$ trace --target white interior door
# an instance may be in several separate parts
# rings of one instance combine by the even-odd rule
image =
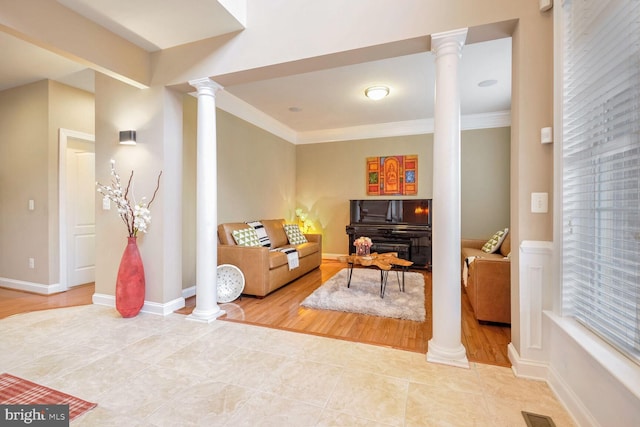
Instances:
[[[95,162],[94,143],[85,140],[74,138],[68,138],[66,154],[66,180],[67,252],[67,286],[71,287],[95,281]]]

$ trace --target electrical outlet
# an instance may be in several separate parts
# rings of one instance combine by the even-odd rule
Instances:
[[[34,269],[35,267],[35,262],[34,258],[29,258],[28,260],[28,264],[30,269]]]

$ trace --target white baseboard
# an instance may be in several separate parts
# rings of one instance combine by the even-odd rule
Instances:
[[[48,295],[60,292],[62,292],[60,284],[54,284],[48,285],[5,278],[0,278],[0,287],[3,287],[20,291],[30,292],[44,295]]]
[[[185,287],[182,291],[182,296],[185,300],[196,295],[196,287],[194,284],[193,286],[186,288]]]
[[[339,254],[327,253],[323,253],[322,256],[323,259],[331,259],[335,260],[340,256],[344,256],[348,254]]]
[[[185,307],[185,300],[182,296],[166,303],[160,303],[145,301],[141,310],[144,313],[166,316],[181,308]],[[93,293],[92,300],[93,304],[106,306],[115,308],[115,296],[103,294]]]
[[[553,366],[550,366],[548,372],[549,377],[547,383],[555,395],[562,404],[573,419],[574,423],[579,426],[600,426],[601,424],[597,422],[595,418],[591,414],[590,410],[584,405],[580,399],[567,383],[563,380],[553,368]]]
[[[595,426],[599,425],[584,406],[578,397],[568,385],[555,371],[551,365],[546,364],[535,361],[522,359],[511,342],[508,347],[508,355],[512,365],[512,369],[517,377],[526,378],[536,380],[542,380],[547,383],[556,397],[563,405],[576,424],[576,425]]]
[[[180,297],[166,303],[145,302],[141,310],[142,312],[146,313],[159,315],[164,316],[171,314],[177,310],[185,307],[185,298]]]
[[[115,308],[115,296],[111,295],[94,293],[92,296],[92,303],[98,305],[106,306],[110,307]]]
[[[508,356],[511,363],[515,375],[519,377],[537,380],[542,380],[547,381],[548,377],[549,366],[545,363],[538,362],[540,361],[529,360],[521,358],[514,346],[513,343],[508,343]]]

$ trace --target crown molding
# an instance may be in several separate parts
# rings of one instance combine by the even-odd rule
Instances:
[[[297,142],[297,133],[287,126],[237,97],[223,90],[216,94],[216,106],[221,109],[246,121],[287,141],[294,144]]]
[[[385,123],[350,127],[303,132],[298,133],[298,137],[297,144],[305,144],[340,141],[379,138],[386,137],[411,135],[433,133],[433,119],[421,119],[417,120]]]
[[[511,126],[511,112],[508,110],[503,111],[461,116],[461,130],[467,130],[495,128],[507,127]]]
[[[434,122],[433,118],[408,121],[383,123],[367,125],[311,131],[297,132],[282,123],[228,92],[222,90],[216,94],[216,106],[221,109],[281,138],[293,144],[307,144],[354,140],[425,134],[434,133]],[[461,130],[467,130],[506,127],[511,126],[511,119],[510,110],[490,113],[461,116]]]
[[[303,132],[299,132],[297,136],[297,144],[305,144],[340,141],[366,139],[400,136],[426,134],[434,133],[434,120],[430,118],[410,121],[396,122],[332,129]],[[472,115],[461,116],[461,130],[468,130],[507,127],[511,125],[511,118],[510,111],[496,112]]]

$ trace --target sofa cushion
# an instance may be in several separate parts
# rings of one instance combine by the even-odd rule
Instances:
[[[511,250],[511,244],[510,233],[507,233],[507,235],[502,243],[500,247],[500,253],[505,257],[506,257],[510,256]]]
[[[504,257],[498,253],[494,253],[490,254],[485,252],[480,249],[472,248],[462,248],[462,255],[464,260],[470,257],[490,259],[501,259]]]
[[[261,221],[265,228],[269,237],[271,244],[271,248],[279,248],[288,244],[288,240],[286,234],[284,230],[284,219],[271,219],[269,220],[261,220]]]
[[[294,245],[290,245],[288,246],[293,247],[298,251],[300,258],[313,254],[319,251],[320,249],[320,245],[316,242],[307,242],[302,244]]]
[[[261,246],[256,232],[251,226],[246,228],[232,231],[233,238],[238,246]]]
[[[320,245],[316,242],[308,242],[303,244],[295,245],[287,245],[279,249],[291,248],[295,248],[297,251],[300,259],[317,252],[320,250]],[[272,269],[283,265],[288,264],[288,262],[286,254],[277,250],[271,250],[269,254],[269,268]]]
[[[269,253],[269,269],[273,269],[283,265],[287,265],[288,263],[288,259],[286,254],[280,251],[276,250],[271,250]]]
[[[294,245],[305,243],[308,242],[304,235],[299,228],[298,224],[284,224],[284,228],[288,239],[289,244]]]
[[[482,251],[486,253],[493,253],[497,251],[508,233],[508,227],[503,230],[499,230],[486,242],[482,248]]]

